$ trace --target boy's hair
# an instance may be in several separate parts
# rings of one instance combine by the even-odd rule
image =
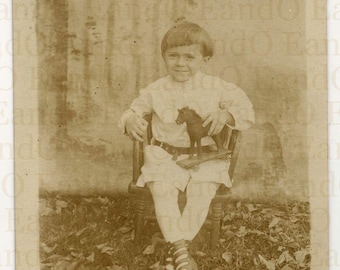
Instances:
[[[161,51],[163,55],[166,51],[168,49],[181,46],[188,46],[192,45],[197,44],[201,45],[201,52],[204,57],[212,57],[214,48],[213,47],[213,42],[211,38],[207,32],[198,25],[194,23],[186,22],[182,22],[176,24],[169,29],[164,36],[161,43]]]

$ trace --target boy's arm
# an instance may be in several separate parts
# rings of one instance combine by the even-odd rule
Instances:
[[[125,111],[124,112],[118,121],[118,128],[121,133],[126,134],[127,134],[126,125],[127,121],[133,117],[137,117],[141,118],[145,115],[151,113],[152,113],[152,101],[151,94],[149,91],[145,90],[141,90],[140,92],[140,96],[133,100],[133,101],[129,108]]]
[[[244,130],[250,128],[253,123],[255,122],[255,118],[252,104],[247,96],[244,91],[234,85],[230,88],[229,84],[229,89],[223,92],[220,104],[219,105],[221,109],[227,113],[231,114],[234,120],[234,125],[230,125],[230,123],[226,123],[229,127],[233,129]]]
[[[126,123],[129,118],[132,117],[136,116],[135,112],[131,109],[127,109],[122,115],[118,121],[118,128],[119,132],[123,134],[127,134],[126,129]]]
[[[209,128],[208,135],[211,136],[215,135],[219,133],[220,133],[224,126],[227,125],[233,127],[235,126],[235,120],[232,114],[226,110],[220,109],[219,110],[209,113],[206,117],[202,126],[204,127],[211,123],[210,130]]]

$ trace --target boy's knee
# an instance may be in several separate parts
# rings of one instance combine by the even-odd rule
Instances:
[[[212,199],[214,198],[218,189],[220,185],[219,183],[206,183],[207,185],[205,189],[206,195],[207,196],[211,198]]]
[[[153,197],[157,196],[158,197],[174,197],[178,195],[178,191],[177,188],[170,184],[162,182],[148,182],[146,184],[150,191]]]
[[[218,183],[211,182],[195,183],[193,182],[189,184],[187,190],[187,195],[193,197],[207,198],[211,199],[215,197],[217,189],[219,188],[220,184]]]

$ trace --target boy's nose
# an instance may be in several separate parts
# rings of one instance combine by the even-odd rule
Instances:
[[[176,63],[176,64],[180,66],[185,64],[185,59],[182,57],[178,57]]]

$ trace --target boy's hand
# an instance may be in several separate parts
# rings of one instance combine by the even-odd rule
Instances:
[[[137,116],[132,116],[127,119],[125,124],[126,132],[128,135],[132,140],[136,140],[142,142],[143,142],[143,137],[146,131],[148,124],[148,123],[146,120],[141,117]]]
[[[218,110],[207,115],[204,122],[202,126],[204,127],[208,125],[211,121],[212,124],[208,132],[209,137],[220,133],[226,123],[227,124],[234,125],[235,123],[233,116],[227,111],[223,110]]]

